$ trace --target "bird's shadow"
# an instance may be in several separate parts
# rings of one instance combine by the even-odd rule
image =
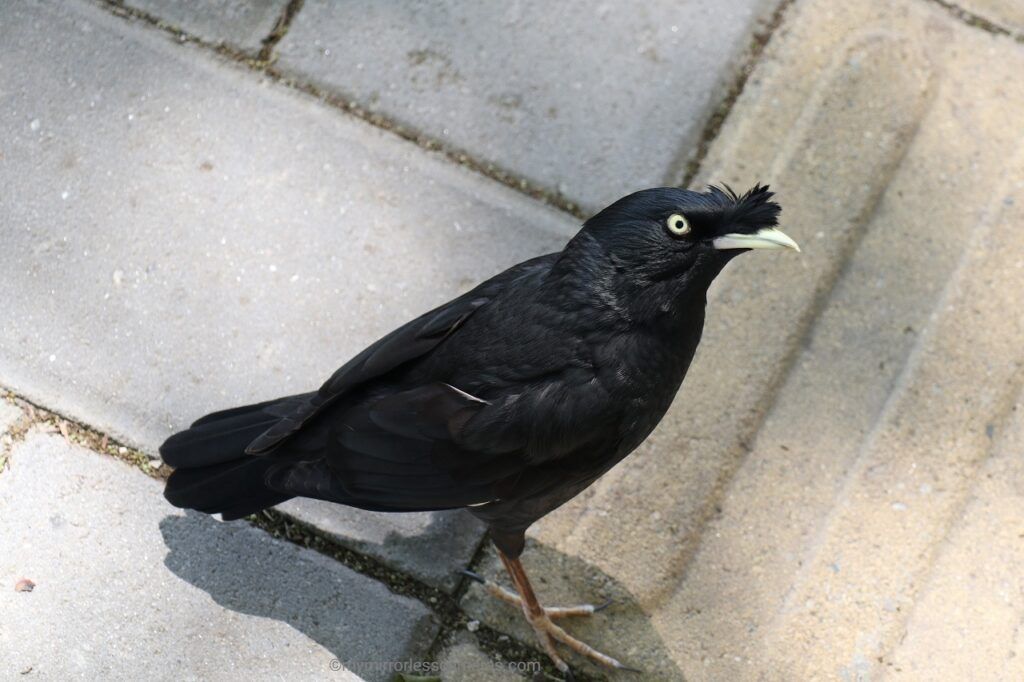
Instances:
[[[364,578],[330,558],[285,541],[271,540],[265,532],[244,521],[222,522],[192,510],[182,514],[168,514],[159,525],[168,552],[164,561],[169,571],[208,594],[221,608],[285,622],[322,646],[342,662],[390,660],[403,660],[407,651],[427,651],[437,630],[434,618],[423,609],[409,610],[407,599],[395,597],[384,585]],[[402,620],[402,628],[395,627],[395,620]]]
[[[396,618],[409,618],[385,587],[354,575],[332,559],[283,541],[268,542],[265,532],[243,521],[223,523],[197,512],[167,515],[159,525],[168,552],[164,563],[172,573],[205,592],[221,607],[241,613],[279,620],[300,631],[343,661],[402,660],[408,650],[427,651],[436,626],[426,617],[411,623],[412,640],[394,641],[388,635]],[[621,583],[583,560],[531,541],[523,558],[541,599],[549,604],[613,600],[613,606],[591,619],[575,619],[565,624],[573,634],[604,651],[644,670],[641,676],[623,674],[622,679],[683,680],[683,676],[649,617]],[[471,587],[462,604],[467,613],[527,644],[534,645],[533,635],[517,609],[496,601],[477,587]],[[478,570],[507,586],[508,580],[490,547]],[[360,589],[345,583],[347,579],[359,579]],[[590,672],[603,677],[604,671],[589,667]],[[369,584],[369,593],[357,596]]]
[[[611,601],[609,607],[592,616],[571,618],[558,621],[571,635],[640,672],[610,671],[560,647],[571,664],[595,677],[634,682],[641,680],[682,681],[685,677],[650,617],[625,585],[593,564],[529,538],[522,560],[542,606],[570,606],[582,603],[602,604]],[[498,602],[478,584],[472,583],[462,604],[467,613],[525,643],[535,643],[534,634],[517,608]],[[506,587],[510,587],[510,581],[493,549],[489,547],[478,569],[480,574]]]
[[[463,509],[402,514],[374,512],[307,498],[294,498],[275,508],[302,524],[321,530],[347,547],[415,577],[422,582],[451,594],[461,581],[462,561],[468,561],[478,550],[485,532],[484,524]]]

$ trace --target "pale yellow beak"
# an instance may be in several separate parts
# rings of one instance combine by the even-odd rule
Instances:
[[[773,228],[764,228],[753,234],[738,233],[731,233],[713,239],[713,245],[717,250],[736,249],[773,249],[790,248],[800,253],[799,245],[791,238],[780,230]]]

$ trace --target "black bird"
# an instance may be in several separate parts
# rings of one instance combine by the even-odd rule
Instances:
[[[212,413],[166,440],[159,452],[173,471],[164,494],[173,505],[236,519],[300,495],[376,511],[401,512],[465,508],[484,521],[515,586],[516,593],[488,583],[490,593],[520,606],[557,668],[569,673],[554,644],[558,641],[612,668],[626,667],[566,634],[551,618],[594,613],[594,606],[546,610],[539,604],[519,560],[527,527],[578,494],[637,447],[659,423],[677,392],[701,338],[708,286],[734,256],[750,249],[800,248],[775,226],[780,210],[767,186],[756,186],[740,197],[726,186],[702,193],[675,188],[647,189],[622,198],[588,220],[562,251],[522,262],[379,339],[336,371],[318,391]]]

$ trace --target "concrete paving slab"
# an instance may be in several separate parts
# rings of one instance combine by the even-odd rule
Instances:
[[[517,663],[494,659],[481,651],[472,635],[462,632],[457,635],[452,643],[442,651],[438,658],[437,664],[440,677],[446,682],[521,682],[527,674],[540,671],[540,665],[532,662]]]
[[[778,189],[784,227],[805,249],[798,260],[747,256],[734,264],[711,293],[704,343],[676,404],[649,443],[564,509],[537,524],[525,563],[535,576],[547,576],[537,591],[551,604],[615,597],[618,604],[599,619],[571,625],[585,640],[660,679],[716,680],[873,679],[886,671],[924,581],[987,453],[986,425],[999,423],[1020,380],[1021,351],[1009,344],[1019,334],[1020,257],[1018,230],[1024,167],[1014,121],[1024,115],[1024,91],[1014,74],[1024,68],[1022,46],[957,22],[940,6],[867,1],[841,5],[813,1],[797,6],[750,80],[700,174],[741,187],[763,179]],[[529,638],[518,617],[472,587],[464,602],[468,612],[501,630]],[[482,569],[507,581],[490,557]],[[976,675],[999,680],[996,663]],[[992,562],[1013,558],[994,548]]]
[[[227,44],[254,54],[261,49],[263,40],[270,34],[287,6],[288,0],[202,0],[187,2],[172,0],[126,0],[125,6],[146,12],[174,27],[214,44]]]
[[[11,428],[22,416],[22,410],[15,405],[6,401],[0,395],[0,475],[4,472],[6,468],[10,449],[14,443],[13,438],[9,432]]]
[[[5,105],[0,112],[0,183],[20,199],[5,206],[5,226],[0,236],[0,265],[8,292],[0,338],[0,376],[12,390],[152,452],[168,434],[213,409],[310,390],[364,346],[403,322],[524,258],[559,248],[577,226],[563,215],[376,129],[156,33],[78,3],[14,3],[0,9],[0,41],[4,46],[0,83]],[[441,587],[451,588],[451,576],[469,561],[481,532],[468,518],[382,516],[372,528],[354,509],[288,507],[357,547]],[[462,538],[450,544],[431,544],[450,528]]]
[[[979,679],[996,672],[1001,680],[1024,680],[1024,636],[1019,625],[1024,617],[1024,560],[1024,456],[1024,403],[1019,396],[1006,422],[993,429],[993,453],[980,470],[965,511],[953,526],[912,612],[908,616],[906,636],[887,658],[887,668],[906,680]],[[989,663],[979,670],[979,660]]]
[[[642,3],[544,2],[536,0],[508,3],[395,2],[307,0],[278,48],[278,66],[288,74],[313,83],[484,161],[523,176],[588,208],[597,209],[634,190],[671,183],[693,150],[709,116],[724,96],[759,18],[769,15],[776,0],[732,0],[710,3],[693,0],[660,0]]]
[[[422,655],[438,630],[428,609],[327,557],[274,538],[244,522],[221,523],[200,514],[173,509],[161,499],[160,483],[117,461],[68,444],[61,438],[34,432],[13,450],[10,470],[0,477],[0,652],[0,677],[40,675],[46,678],[175,679],[306,679],[332,677],[357,681],[361,676],[337,671],[334,662],[407,660]],[[23,577],[36,583],[31,593],[11,589]],[[380,673],[364,675],[366,679],[390,679]]]
[[[481,543],[485,528],[476,518],[461,510],[431,513],[385,514],[353,509],[345,509],[304,498],[290,501],[277,507],[292,516],[314,526],[339,542],[359,552],[373,556],[433,586],[452,594],[464,576],[458,571],[468,565]]]
[[[809,679],[839,672],[848,677],[876,677],[891,669],[888,653],[905,641],[908,615],[929,605],[916,603],[948,540],[949,530],[961,517],[983,464],[993,455],[994,430],[1012,415],[1024,375],[1024,350],[1018,342],[1024,333],[1024,315],[1005,313],[1020,304],[1019,293],[1024,285],[1024,235],[1019,228],[1024,215],[1024,146],[1018,143],[1014,159],[1002,169],[1010,176],[995,185],[995,196],[981,201],[981,219],[961,243],[963,258],[954,276],[934,305],[933,314],[891,395],[856,458],[836,481],[832,508],[818,520],[816,541],[802,551],[800,566],[762,640],[762,664],[788,678]],[[976,563],[1000,563],[1008,558],[995,545],[980,546],[961,569],[969,572]],[[979,657],[973,673],[979,679],[1003,679],[1003,661]],[[1024,612],[1003,634],[1014,636]],[[988,635],[980,631],[972,634],[980,648]],[[938,660],[942,650],[929,650],[927,656]],[[1017,102],[1024,106],[1024,88],[1019,88]],[[1024,68],[1024,54],[1019,54],[1015,65]]]
[[[1024,4],[1016,0],[962,0],[958,2],[949,4],[967,10],[1003,28],[1020,33],[1024,33]]]
[[[6,434],[8,430],[22,415],[21,409],[15,405],[4,400],[0,396],[0,434]]]

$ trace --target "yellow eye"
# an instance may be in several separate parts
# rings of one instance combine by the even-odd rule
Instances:
[[[691,230],[688,220],[682,214],[674,214],[669,216],[666,222],[667,227],[671,233],[677,236],[682,236],[688,234]]]

